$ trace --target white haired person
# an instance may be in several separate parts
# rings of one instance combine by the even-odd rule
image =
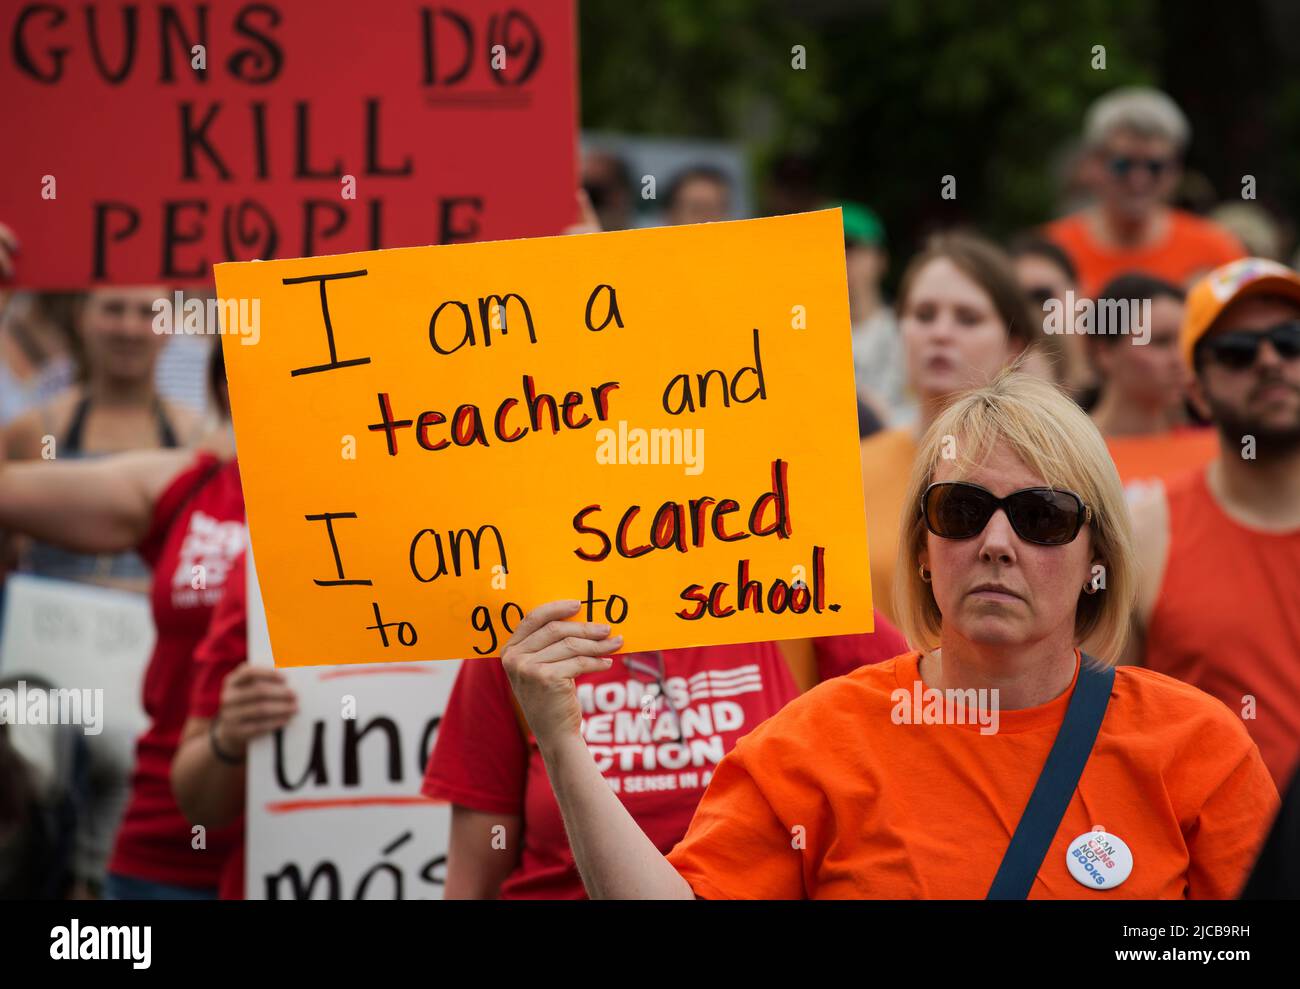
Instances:
[[[582,877],[593,898],[1225,898],[1237,895],[1278,804],[1277,791],[1241,721],[1215,698],[1150,670],[1113,666],[1127,632],[1135,585],[1132,537],[1122,489],[1103,442],[1087,416],[1050,384],[1013,372],[956,399],[928,429],[916,460],[903,517],[896,609],[910,642],[921,648],[816,686],[741,739],[719,765],[684,837],[666,856],[656,849],[605,783],[582,739],[572,677],[607,667],[620,639],[592,626],[568,621],[571,601],[543,605],[526,616],[503,654],[503,663],[539,744]],[[1080,650],[1085,640],[1095,646],[1097,659]]]
[[[1107,94],[1091,105],[1084,122],[1085,174],[1094,197],[1093,205],[1047,225],[1042,232],[1069,254],[1077,270],[1080,293],[1091,298],[1110,280],[1124,272],[1139,271],[1182,285],[1209,270],[1245,255],[1236,237],[1219,225],[1168,205],[1182,176],[1182,159],[1191,136],[1190,124],[1178,105],[1165,93],[1146,87],[1126,87]]]

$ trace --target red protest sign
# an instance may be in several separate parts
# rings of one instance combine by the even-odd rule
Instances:
[[[17,283],[37,288],[70,288],[94,283],[145,284],[206,281],[220,261],[331,254],[379,248],[556,234],[574,218],[576,101],[573,7],[570,0],[472,0],[435,4],[398,0],[360,5],[350,0],[280,0],[231,4],[93,1],[9,4],[0,16],[4,181],[0,187],[0,219],[18,234]]]

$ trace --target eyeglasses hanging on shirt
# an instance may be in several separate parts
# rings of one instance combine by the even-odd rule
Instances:
[[[662,651],[653,651],[645,653],[635,653],[622,657],[624,665],[630,675],[641,681],[648,681],[658,686],[658,693],[655,697],[654,716],[656,720],[660,715],[660,699],[666,709],[672,713],[673,733],[673,741],[682,742],[681,713],[670,697],[666,683],[666,666]],[[643,694],[642,712],[644,716],[645,711]]]

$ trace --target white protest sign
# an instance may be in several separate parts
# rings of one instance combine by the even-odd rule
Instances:
[[[3,636],[0,640],[0,674],[10,678],[35,675],[61,689],[80,691],[95,707],[82,706],[82,722],[93,710],[101,725],[86,725],[98,758],[126,773],[133,763],[134,742],[149,722],[142,706],[141,680],[156,636],[148,599],[141,594],[15,573],[7,579]]]
[[[420,796],[424,770],[460,661],[429,661],[412,663],[289,668],[281,670],[298,697],[299,714],[282,731],[249,746],[246,815],[246,896],[250,899],[441,899],[451,818],[448,806]],[[273,666],[263,606],[250,550],[248,557],[248,626],[250,663]]]

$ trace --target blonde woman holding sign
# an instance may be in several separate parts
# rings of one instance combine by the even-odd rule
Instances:
[[[910,641],[922,648],[819,685],[745,736],[720,764],[683,840],[665,856],[647,839],[604,781],[578,731],[580,713],[572,678],[608,668],[621,641],[600,627],[570,621],[572,601],[547,604],[528,614],[502,655],[505,668],[540,748],[584,882],[593,898],[1224,898],[1236,895],[1277,805],[1277,794],[1256,748],[1235,715],[1201,691],[1147,670],[1112,665],[1125,637],[1134,594],[1133,550],[1122,489],[1101,437],[1082,411],[1052,386],[1020,374],[1008,374],[957,399],[937,418],[921,442],[901,521],[897,610]],[[1080,652],[1084,639],[1095,644],[1099,659]]]

